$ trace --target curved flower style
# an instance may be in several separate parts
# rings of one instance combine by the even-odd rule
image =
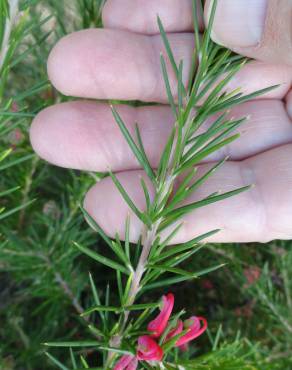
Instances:
[[[137,358],[131,355],[123,355],[117,363],[114,368],[114,370],[136,370],[138,363],[138,362]]]
[[[163,357],[163,351],[161,347],[156,343],[156,341],[149,336],[145,335],[146,336],[140,336],[138,339],[137,356],[138,360],[149,361],[161,361]]]
[[[184,335],[176,342],[176,346],[178,347],[182,346],[198,337],[202,334],[204,333],[207,328],[207,320],[203,317],[198,317],[194,316],[184,322],[184,329],[188,329],[188,332]],[[203,323],[202,327],[201,325],[201,320]]]
[[[166,337],[166,341],[168,341],[174,337],[182,332],[184,327],[182,320],[178,320],[178,322],[176,328],[175,328],[169,332],[169,333]]]
[[[160,314],[152,321],[148,324],[147,330],[150,332],[152,337],[157,338],[162,334],[166,327],[174,306],[174,296],[171,292],[165,296],[162,297],[162,306]]]

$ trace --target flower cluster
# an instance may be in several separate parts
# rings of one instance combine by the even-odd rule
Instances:
[[[160,362],[164,355],[163,348],[157,341],[163,334],[167,328],[174,304],[174,295],[170,293],[162,297],[162,301],[161,310],[158,316],[148,324],[147,329],[149,335],[140,336],[138,339],[136,355],[126,355],[122,356],[115,366],[113,370],[136,370],[139,361],[149,361]],[[175,328],[168,332],[164,341],[167,342],[177,336],[179,337],[173,346],[184,349],[188,342],[192,341],[203,333],[207,328],[207,320],[203,317],[193,316],[186,321],[178,320]],[[180,337],[179,334],[183,334]]]

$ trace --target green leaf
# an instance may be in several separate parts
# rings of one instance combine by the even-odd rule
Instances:
[[[55,347],[64,348],[71,347],[69,348],[84,347],[98,347],[101,343],[97,341],[69,341],[67,342],[48,342],[44,343],[45,346],[50,347]]]
[[[99,297],[98,292],[94,283],[91,273],[89,273],[89,277],[91,289],[92,291],[95,304],[96,306],[101,305],[101,302]],[[103,314],[104,313],[100,311],[99,314],[103,323],[104,326],[106,326],[105,317]]]
[[[149,268],[163,272],[170,272],[175,274],[180,275],[191,278],[197,278],[197,275],[195,274],[179,268],[171,267],[167,265],[149,264],[148,266]]]
[[[100,305],[100,299],[95,285],[92,277],[92,275],[89,271],[89,276],[91,288],[96,305]]]
[[[12,161],[10,161],[0,166],[0,171],[4,170],[13,166],[14,166],[18,165],[35,157],[35,154],[29,154],[22,157],[16,159]]]
[[[168,213],[167,212],[163,215],[166,219],[161,225],[161,229],[163,229],[176,220],[198,208],[226,199],[230,197],[241,193],[251,188],[250,184],[249,186],[245,186],[232,191],[226,192],[222,194],[214,195],[212,195],[199,201],[177,208],[173,210]]]
[[[127,311],[136,311],[148,309],[153,308],[158,308],[160,306],[160,302],[156,303],[151,303],[135,304],[130,306],[126,306],[123,308]]]
[[[160,54],[160,60],[163,78],[164,80],[168,101],[172,110],[174,117],[178,117],[177,109],[171,90],[170,84],[166,67],[166,64],[164,58],[162,54]]]
[[[151,226],[151,222],[135,205],[118,179],[115,175],[115,174],[111,172],[109,173],[114,183],[125,201],[132,210],[141,221],[145,224],[150,227]]]
[[[85,209],[84,207],[80,205],[80,208],[85,218],[88,223],[92,228],[94,230],[98,233],[107,244],[111,249],[112,247],[112,241],[106,234],[103,230],[98,224]]]
[[[217,144],[215,144],[211,146],[208,145],[205,150],[204,148],[200,151],[192,156],[191,158],[187,160],[183,163],[181,165],[175,174],[179,174],[187,170],[198,163],[211,154],[231,143],[240,137],[240,134],[236,134],[223,140]]]
[[[200,242],[209,237],[212,236],[220,231],[221,230],[217,229],[206,233],[194,238],[191,240],[185,243],[174,246],[170,246],[169,248],[166,252],[162,253],[155,258],[154,257],[153,262],[157,262],[181,253],[193,248],[197,246]],[[198,251],[201,249],[201,246],[195,249]]]
[[[139,149],[129,132],[122,119],[118,113],[113,106],[111,106],[112,112],[115,119],[122,133],[133,153],[143,168],[150,179],[154,182],[156,181],[155,175],[150,165],[147,157],[145,153],[145,151]]]
[[[34,95],[39,94],[43,91],[48,89],[50,87],[50,83],[46,80],[35,84],[34,86],[29,89],[28,89],[21,93],[14,96],[14,101],[18,101],[17,102],[25,99],[29,97]]]
[[[184,276],[176,276],[174,277],[168,278],[161,280],[159,280],[153,283],[145,285],[142,289],[142,292],[148,291],[150,290],[172,285],[175,284],[189,280],[192,280],[193,278],[194,277]]]
[[[0,111],[0,116],[6,117],[5,116],[11,117],[14,118],[12,117],[24,118],[22,117],[29,118],[33,118],[37,115],[33,113],[21,112],[16,112],[4,111]]]
[[[236,99],[232,98],[228,100],[221,103],[220,102],[216,105],[210,110],[210,114],[214,114],[223,110],[229,109],[240,104],[247,102],[256,98],[259,96],[266,94],[279,87],[279,85],[273,85],[273,86],[259,90],[253,93],[245,95]]]
[[[127,311],[136,311],[159,307],[159,303],[146,303],[144,304],[136,304],[128,306],[116,307],[118,306],[95,306],[84,311],[81,316],[86,316],[96,311],[99,312],[110,312],[119,313]]]
[[[130,267],[130,263],[118,240],[116,242],[111,240],[97,223],[82,206],[79,207],[81,208],[83,215],[84,213],[85,218],[88,223],[102,238],[111,249],[120,259],[126,266]]]
[[[85,368],[85,369],[89,369],[89,366],[87,362],[83,356],[81,354],[80,358],[82,363]]]
[[[170,158],[172,152],[172,148],[173,148],[176,131],[177,131],[178,123],[176,122],[174,126],[168,139],[162,154],[158,168],[157,175],[159,179],[159,182],[163,182],[167,171]]]
[[[0,193],[0,197],[3,197],[12,193],[20,189],[20,187],[18,186],[15,187],[1,192]]]
[[[183,80],[183,62],[182,60],[179,64],[178,73],[178,104],[180,112],[183,110],[184,104],[184,97],[185,99]]]
[[[153,171],[148,159],[144,146],[140,132],[140,130],[137,123],[135,125],[135,132],[137,139],[139,148],[141,152],[143,157],[146,164],[146,169],[144,166],[145,171],[148,175],[151,180],[155,182],[154,183],[156,182],[156,177],[154,171]]]
[[[167,286],[171,286],[171,285],[190,280],[197,278],[221,268],[227,264],[221,264],[214,266],[198,271],[191,276],[186,276],[188,275],[182,276],[177,276],[159,280],[153,283],[145,285],[142,289],[143,292],[150,290]]]
[[[181,185],[181,191],[176,193],[169,204],[168,209],[174,209],[175,206],[180,202],[186,199],[197,189],[211,176],[226,162],[226,158],[225,158],[219,162],[212,167],[203,175],[198,179],[191,185],[184,188],[184,191]]]
[[[129,277],[126,284],[125,290],[123,295],[122,304],[125,305],[128,300],[128,297],[130,290],[133,278],[133,272]]]
[[[4,160],[12,151],[12,149],[8,149],[0,153],[0,162]]]
[[[104,350],[107,351],[112,352],[123,355],[135,355],[135,354],[128,350],[125,350],[118,348],[106,346],[100,346],[99,348],[100,350]]]
[[[70,356],[73,368],[75,370],[77,369],[77,365],[73,350],[72,349],[71,347],[70,350]]]
[[[113,306],[108,306],[110,305],[105,306],[101,305],[99,305],[90,308],[84,311],[81,315],[82,317],[87,316],[94,312],[111,312],[118,313],[124,311],[121,307]]]
[[[163,42],[170,62],[173,70],[177,78],[178,78],[178,68],[169,42],[165,31],[163,25],[159,16],[157,18],[158,25]]]
[[[141,184],[144,194],[146,205],[147,213],[150,213],[151,207],[151,200],[149,192],[146,184],[144,179],[143,178],[142,176],[140,180]]]
[[[224,263],[222,264],[216,265],[196,272],[197,277],[200,277],[207,274],[215,271],[222,268],[223,267],[227,265]]]
[[[60,369],[63,370],[69,370],[68,368],[59,361],[53,356],[47,352],[45,352],[45,354],[52,362],[55,365]]]
[[[82,252],[98,262],[107,266],[115,270],[118,270],[123,273],[128,275],[130,273],[125,267],[114,261],[108,258],[103,256],[96,252],[91,250],[84,246],[82,246],[78,243],[77,242],[73,242],[74,245]]]
[[[123,287],[121,278],[121,274],[117,269],[116,274],[117,285],[118,289],[119,297],[121,305],[123,304]]]
[[[92,325],[91,326],[89,323],[88,328],[91,332],[96,338],[103,338],[107,335],[100,330]],[[101,313],[100,311],[99,313]]]
[[[16,213],[32,204],[35,200],[36,199],[33,199],[12,209],[5,211],[0,209],[0,220],[1,220],[12,215],[12,214]]]
[[[189,184],[191,181],[195,176],[197,172],[197,168],[195,167],[193,168],[191,168],[179,184],[177,189],[174,194],[171,200],[171,203],[176,203],[177,201],[177,199],[183,199],[187,189],[189,188]]]

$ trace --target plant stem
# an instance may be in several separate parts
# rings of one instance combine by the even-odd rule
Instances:
[[[140,289],[140,283],[142,278],[148,261],[148,257],[155,239],[160,222],[156,222],[149,231],[145,225],[143,232],[145,236],[144,240],[142,243],[143,247],[141,255],[136,269],[134,273],[133,278],[126,305],[131,305],[133,304],[138,293]]]
[[[60,285],[65,294],[70,300],[73,306],[80,315],[84,313],[84,309],[83,308],[79,303],[77,297],[76,297],[67,283],[62,277],[59,272],[56,272],[54,273],[56,282]],[[89,321],[87,317],[83,317],[85,321]]]
[[[29,200],[29,195],[33,181],[33,177],[37,168],[38,163],[40,158],[36,157],[35,157],[32,162],[31,169],[26,178],[25,182],[25,186],[22,192],[23,196],[22,197],[21,204],[26,204]],[[18,228],[21,229],[23,226],[25,215],[26,207],[25,207],[20,211],[19,216]]]
[[[163,219],[159,219],[153,223],[151,228],[145,225],[142,232],[142,251],[136,268],[134,272],[128,298],[125,305],[128,306],[133,305],[136,299],[137,295],[141,289],[141,281],[147,265],[150,252],[157,235],[158,229]],[[168,170],[164,181],[157,184],[155,191],[156,193],[154,203],[159,204],[174,187],[174,183],[177,177],[174,173],[177,167],[177,163],[175,163],[174,159],[178,142],[178,127],[176,134],[170,156]],[[124,314],[124,319],[122,328],[119,334],[114,335],[110,341],[110,345],[117,348],[120,346],[123,336],[123,332],[128,320],[130,311],[126,311]],[[187,142],[187,136],[192,124],[193,110],[191,110],[182,129],[183,143]],[[110,366],[112,360],[115,354],[110,351],[107,360],[106,366]],[[181,157],[184,153],[185,146],[182,146]]]

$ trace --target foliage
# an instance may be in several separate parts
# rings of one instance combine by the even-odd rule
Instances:
[[[246,189],[237,189],[227,194],[214,194],[188,207],[177,207],[187,194],[180,188],[169,203],[169,198],[175,176],[185,173],[184,185],[190,183],[189,193],[202,185],[211,172],[192,182],[195,173],[188,170],[210,153],[237,138],[231,133],[242,121],[228,121],[223,114],[200,138],[195,135],[196,130],[210,114],[251,98],[242,96],[237,92],[228,96],[220,94],[219,86],[201,105],[201,98],[224,71],[229,75],[220,85],[221,89],[244,62],[211,43],[208,32],[201,44],[201,64],[190,90],[186,92],[181,82],[183,64],[173,66],[178,78],[177,92],[179,104],[176,108],[165,67],[165,59],[161,57],[162,72],[176,122],[157,173],[153,172],[146,157],[138,130],[135,138],[130,137],[123,122],[113,107],[113,113],[122,132],[157,192],[154,202],[150,204],[147,184],[142,182],[148,207],[146,212],[141,212],[130,199],[114,174],[110,174],[131,208],[144,223],[148,239],[142,239],[140,248],[130,245],[128,238],[130,224],[127,220],[125,243],[109,240],[92,220],[88,220],[104,239],[95,244],[97,237],[85,224],[79,210],[80,201],[93,180],[90,176],[72,171],[62,171],[39,161],[33,153],[26,138],[31,118],[44,107],[65,98],[56,93],[47,81],[45,65],[48,52],[57,39],[74,30],[92,26],[101,26],[100,11],[103,1],[86,0],[64,1],[42,1],[26,0],[11,10],[7,4],[18,5],[18,1],[1,1],[0,38],[1,42],[0,93],[1,174],[0,185],[1,208],[0,271],[0,321],[0,367],[6,369],[60,368],[65,369],[102,366],[102,361],[113,363],[119,353],[134,347],[141,328],[133,326],[133,321],[142,313],[141,320],[157,307],[158,297],[165,292],[165,286],[179,282],[171,287],[178,297],[180,308],[194,312],[194,299],[186,300],[185,296],[196,297],[196,311],[207,312],[210,325],[208,336],[195,346],[182,360],[187,369],[287,369],[291,366],[291,284],[290,280],[292,256],[288,243],[279,242],[263,247],[228,245],[206,245],[203,249],[198,244],[206,235],[172,249],[159,239],[157,233],[191,210],[235,194]],[[45,358],[43,342],[56,341],[58,346],[74,347],[74,351],[57,348]],[[139,252],[147,240],[152,247],[147,263],[139,258]],[[118,349],[113,345],[112,338],[132,332],[132,336]],[[250,265],[259,267],[260,277],[251,283],[248,277]],[[161,21],[160,27],[170,61],[172,56]],[[186,143],[193,144],[187,153],[182,150]],[[197,106],[198,112],[195,116],[191,115],[193,106]],[[14,140],[15,132],[21,133],[21,140]],[[175,368],[166,359],[165,368]],[[94,351],[100,346],[103,357]],[[188,294],[180,294],[182,284]],[[206,90],[200,88],[203,80],[206,84]],[[133,300],[138,295],[140,307]],[[93,272],[88,281],[88,269]],[[105,282],[109,282],[108,289],[104,289]],[[15,11],[18,15],[13,22]]]

